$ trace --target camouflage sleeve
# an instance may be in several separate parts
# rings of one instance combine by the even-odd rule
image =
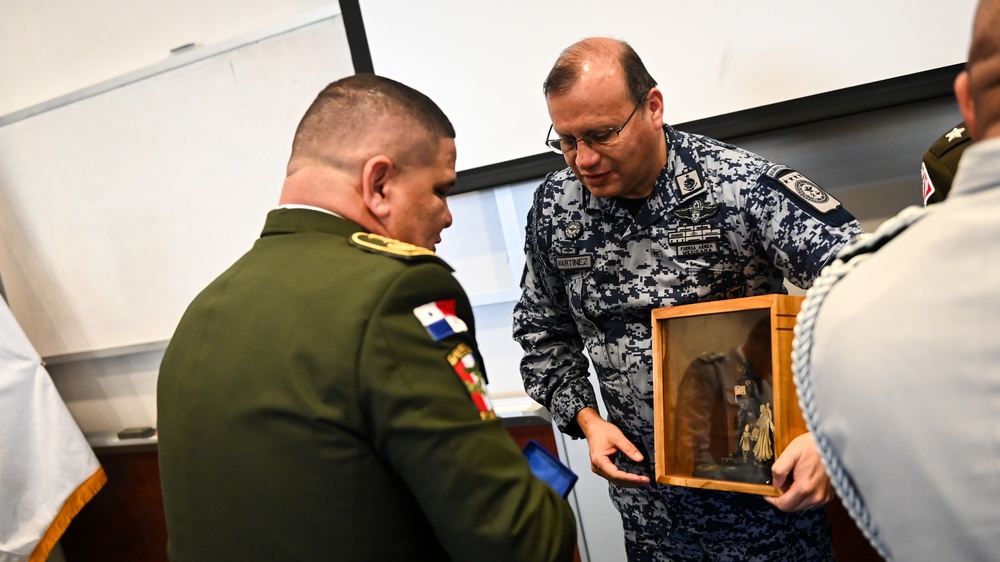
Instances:
[[[584,346],[568,307],[565,288],[548,261],[549,238],[546,233],[542,195],[548,179],[537,191],[527,219],[525,247],[525,266],[521,283],[522,294],[514,309],[513,322],[513,336],[525,352],[519,367],[527,394],[548,409],[560,430],[574,437],[584,437],[574,418],[583,407],[597,407],[596,395],[588,379],[588,362],[583,352]]]
[[[761,174],[756,183],[751,184],[744,196],[743,208],[747,209],[748,231],[757,233],[760,239],[756,241],[787,279],[802,289],[808,289],[824,267],[831,262],[842,247],[863,233],[860,223],[841,204],[838,200],[798,172],[780,165],[772,165]]]

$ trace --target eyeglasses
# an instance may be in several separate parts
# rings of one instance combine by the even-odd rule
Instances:
[[[597,146],[606,147],[614,145],[619,141],[621,132],[627,125],[645,100],[646,96],[644,95],[637,104],[623,125],[617,128],[609,128],[591,132],[578,139],[573,137],[552,139],[551,136],[555,127],[551,124],[545,143],[549,148],[556,152],[565,154],[576,150],[578,146],[578,142],[582,140],[591,148]]]

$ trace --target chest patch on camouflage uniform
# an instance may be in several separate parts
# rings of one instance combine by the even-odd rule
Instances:
[[[698,193],[702,192],[705,188],[697,170],[693,169],[685,173],[674,178],[674,183],[680,198],[684,199]]]
[[[667,234],[668,244],[673,247],[679,256],[689,256],[706,254],[718,252],[722,234],[721,228],[707,224],[701,225],[681,226]]]
[[[583,226],[581,222],[577,221],[571,221],[566,227],[564,232],[567,239],[572,240],[579,238],[583,230]]]
[[[816,184],[798,172],[781,165],[773,165],[767,171],[765,175],[784,184],[788,190],[820,213],[828,213],[840,208],[841,203]]]
[[[485,375],[479,367],[472,350],[467,344],[461,343],[448,354],[448,360],[464,385],[479,413],[482,420],[490,420],[496,418],[491,402],[486,393],[486,386]]]
[[[700,199],[695,201],[687,207],[678,209],[672,212],[676,216],[685,219],[695,224],[697,224],[704,220],[713,216],[719,211],[720,205],[717,203],[706,203]]]
[[[468,331],[468,325],[456,315],[456,303],[454,299],[426,303],[414,309],[413,312],[434,341],[439,341],[449,336]]]
[[[554,257],[556,268],[560,270],[576,270],[589,269],[593,267],[593,254],[574,254],[570,255],[565,255]]]

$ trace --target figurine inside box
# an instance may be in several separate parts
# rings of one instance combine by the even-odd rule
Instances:
[[[803,296],[766,295],[655,309],[652,314],[656,480],[660,483],[774,496],[782,493],[772,485],[771,465],[795,436],[806,432],[792,377],[791,354],[794,324]]]

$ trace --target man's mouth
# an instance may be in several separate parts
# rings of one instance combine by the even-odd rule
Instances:
[[[584,177],[588,183],[601,183],[609,177],[610,172],[605,172],[598,174],[586,174]]]

